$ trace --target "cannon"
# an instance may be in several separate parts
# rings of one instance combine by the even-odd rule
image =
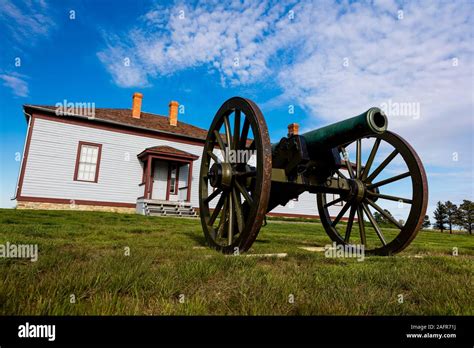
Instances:
[[[279,205],[285,205],[306,191],[315,195],[314,209],[318,208],[318,214],[325,231],[333,242],[351,249],[364,244],[365,253],[379,255],[392,255],[405,249],[416,236],[422,225],[426,212],[428,197],[428,189],[425,171],[419,157],[411,146],[400,136],[387,130],[388,120],[383,111],[375,107],[357,116],[302,134],[291,132],[277,143],[271,144],[266,123],[258,106],[250,100],[240,97],[233,97],[225,102],[218,110],[209,129],[202,154],[199,183],[199,213],[204,234],[209,246],[224,253],[245,252],[252,246],[269,212]],[[405,219],[397,219],[387,207],[387,205],[404,213]],[[342,207],[337,213],[330,213],[337,205]]]

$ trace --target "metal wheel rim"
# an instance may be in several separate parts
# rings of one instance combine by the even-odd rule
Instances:
[[[420,159],[412,147],[400,136],[391,132],[387,132],[372,137],[388,143],[394,147],[402,157],[408,168],[412,184],[412,201],[410,211],[407,219],[397,236],[385,245],[372,249],[365,249],[366,254],[387,255],[398,253],[407,247],[416,236],[422,225],[426,211],[428,198],[428,191],[427,180],[424,168]],[[343,236],[333,225],[334,220],[330,216],[325,194],[318,194],[317,199],[320,218],[325,229],[330,238],[336,243],[344,245],[352,245],[346,240],[347,229],[354,229],[347,226]],[[360,215],[357,206],[361,206],[362,214],[367,216],[361,205],[353,202],[346,211],[350,210],[349,219],[352,214]],[[365,173],[369,179],[377,167],[369,174]],[[356,208],[352,208],[355,204]]]
[[[250,100],[239,97],[235,97],[226,101],[217,112],[209,129],[201,160],[199,187],[199,202],[201,223],[208,244],[215,249],[227,253],[244,252],[250,248],[257,236],[264,219],[269,198],[271,183],[271,145],[266,124],[260,109]],[[248,123],[254,137],[254,144],[250,145],[257,151],[257,164],[254,185],[254,189],[248,193],[253,205],[247,203],[247,199],[241,200],[244,194],[238,194],[239,198],[233,192],[240,192],[236,181],[240,185],[240,189],[248,190],[241,177],[232,176],[231,187],[223,190],[229,198],[226,207],[223,202],[220,208],[219,226],[221,226],[221,218],[226,211],[233,211],[235,215],[231,219],[227,212],[223,224],[227,226],[227,231],[232,230],[232,236],[230,244],[226,245],[217,242],[218,235],[214,225],[219,218],[215,217],[211,225],[209,223],[215,213],[210,211],[210,202],[206,199],[213,194],[208,192],[210,185],[208,175],[212,158],[209,152],[213,150],[218,142],[215,130],[219,131],[223,125],[226,130],[225,117],[229,125],[229,116],[235,112],[239,112],[241,122],[239,126],[239,133],[244,133],[245,123]],[[234,139],[236,126],[234,123],[232,132],[232,137],[230,142],[233,147],[242,145],[241,139],[235,144]],[[241,204],[241,215],[240,225],[238,219],[239,200]],[[227,140],[222,143],[227,148]],[[243,146],[247,147],[247,141]]]

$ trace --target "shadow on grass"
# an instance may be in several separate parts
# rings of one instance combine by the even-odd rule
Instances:
[[[207,243],[205,237],[202,235],[197,235],[196,233],[188,232],[183,232],[182,234],[186,236],[190,239],[196,242],[198,245],[203,246],[207,246]]]
[[[259,244],[269,244],[271,241],[267,239],[259,239],[257,238],[254,243]]]

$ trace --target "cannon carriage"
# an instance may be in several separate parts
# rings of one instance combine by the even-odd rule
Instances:
[[[258,106],[250,100],[238,96],[226,101],[217,112],[210,127],[202,154],[199,184],[199,212],[204,233],[209,246],[225,253],[245,252],[252,246],[265,219],[265,215],[279,205],[284,205],[304,192],[314,193],[321,223],[331,240],[349,248],[364,244],[366,254],[390,255],[401,251],[409,245],[421,227],[427,207],[428,191],[426,175],[422,164],[417,154],[403,138],[387,130],[388,119],[379,108],[372,108],[362,114],[334,124],[302,134],[291,133],[275,144],[271,144],[266,123]],[[397,220],[383,205],[384,201],[405,205],[406,217],[404,221]],[[409,196],[388,194],[383,191],[387,185],[404,181]],[[381,179],[389,164],[395,160],[406,169],[401,173]],[[388,152],[383,161],[375,165],[374,159],[381,149]],[[362,139],[371,143],[364,161]],[[348,146],[355,147],[355,162],[351,161],[347,150]],[[330,210],[337,204],[343,204],[336,216],[332,216]],[[385,220],[383,226],[377,222],[371,209]],[[252,156],[228,156],[247,152]],[[339,198],[327,199],[335,194]]]

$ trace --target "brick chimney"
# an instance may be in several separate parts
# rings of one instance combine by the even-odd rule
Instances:
[[[288,137],[290,137],[292,135],[298,135],[299,127],[300,126],[296,123],[292,123],[288,125]]]
[[[179,103],[176,101],[170,101],[169,106],[169,124],[172,126],[177,126],[178,116],[178,109]]]
[[[135,118],[140,119],[141,113],[141,108],[143,96],[141,93],[136,92],[133,94],[132,111],[132,117]]]

